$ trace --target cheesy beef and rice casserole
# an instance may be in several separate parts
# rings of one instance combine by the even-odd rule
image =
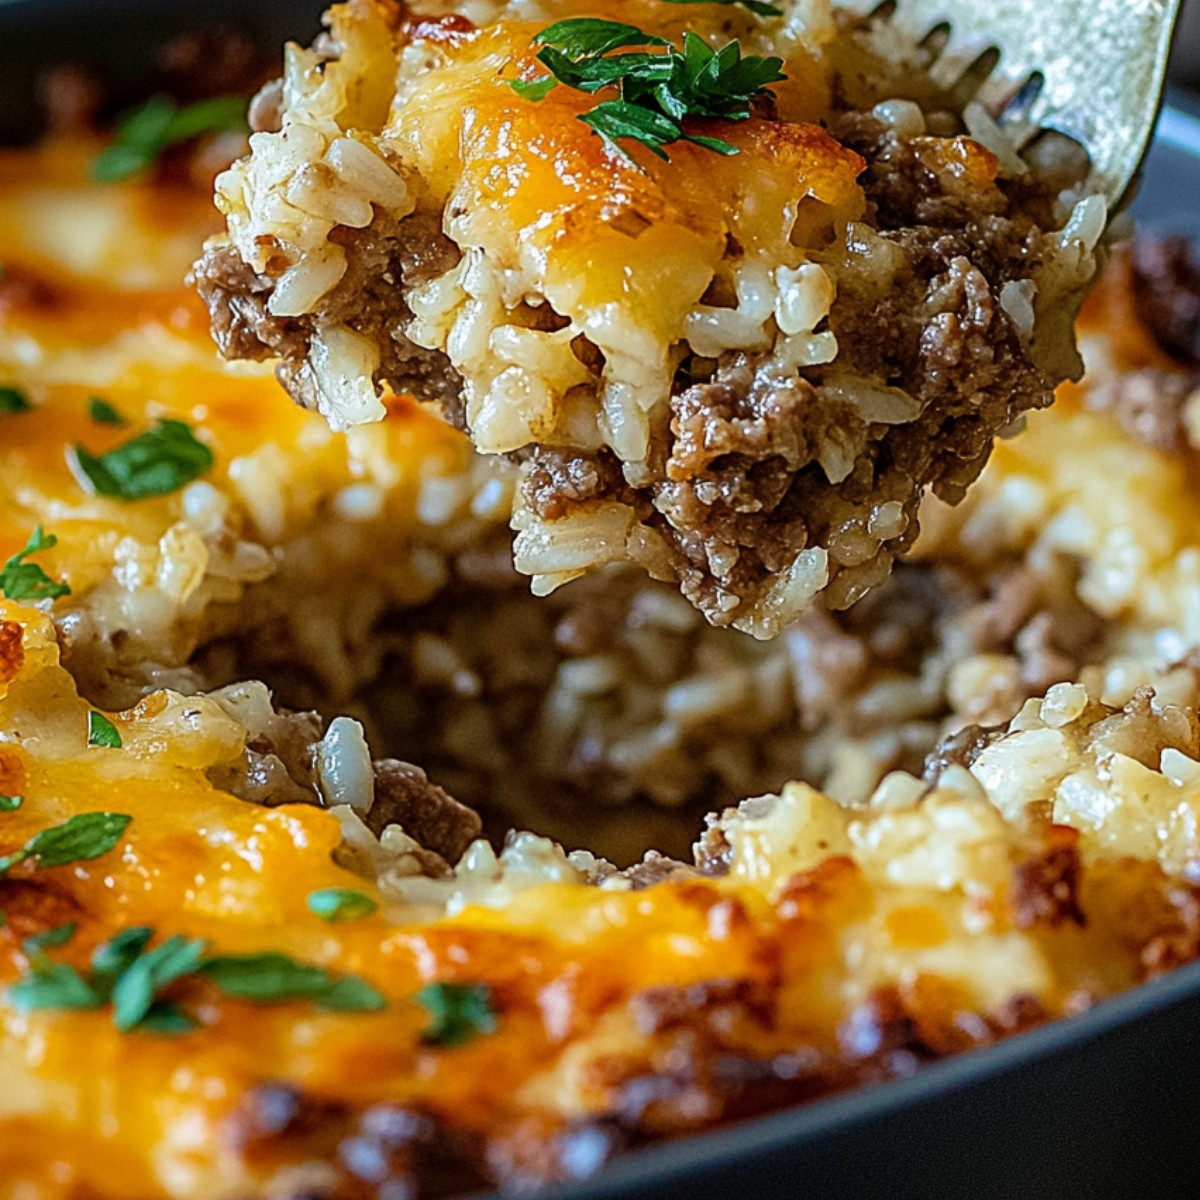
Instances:
[[[540,454],[483,454],[437,413],[385,387],[380,418],[337,433],[279,389],[273,363],[223,363],[208,340],[209,312],[181,280],[218,221],[201,175],[218,138],[120,183],[91,179],[104,139],[77,129],[0,156],[0,563],[0,1194],[16,1197],[391,1197],[534,1185],[591,1174],[621,1150],[896,1075],[1077,1011],[1197,956],[1200,939],[1200,490],[1200,393],[1186,355],[1197,290],[1186,247],[1146,245],[1117,255],[1080,328],[1089,376],[1001,443],[962,504],[925,499],[920,537],[888,577],[852,608],[819,599],[768,640],[710,624],[678,587],[622,560],[542,597],[514,570],[512,518]],[[809,53],[875,54],[887,31],[825,25],[821,6],[794,6],[786,26]],[[927,151],[912,108],[874,92],[858,123],[909,165]],[[1009,340],[995,389],[1035,342],[1010,289],[1007,306],[976,292],[969,311]],[[1088,210],[1026,235],[1088,260]],[[1034,188],[1011,162],[978,202],[1003,207]],[[283,354],[284,376],[302,380],[321,321],[290,317],[308,340]],[[928,267],[1005,289],[1014,265]],[[755,372],[767,347],[718,353],[715,372]],[[1048,372],[1026,358],[1017,406],[1038,406]],[[261,329],[267,301],[254,291],[227,304]],[[930,201],[915,228],[957,219]],[[964,319],[953,307],[923,313],[937,327]],[[884,445],[893,425],[872,420],[866,439]],[[888,237],[863,230],[868,263]],[[806,250],[785,271],[827,262]],[[972,140],[962,161],[990,163]]]
[[[195,273],[226,355],[254,360],[282,355],[280,378],[296,400],[345,429],[382,417],[379,383],[441,404],[482,453],[517,455],[525,464],[514,515],[516,564],[541,595],[606,563],[633,561],[657,579],[673,579],[710,622],[772,638],[820,592],[838,609],[881,580],[917,535],[917,503],[926,488],[954,502],[979,473],[993,438],[1077,369],[1070,325],[1095,266],[1106,203],[1080,189],[1084,163],[1047,139],[1026,163],[981,104],[930,75],[931,48],[904,40],[887,20],[860,21],[813,0],[762,13],[723,3],[609,4],[603,22],[576,0],[544,6],[516,0],[411,14],[389,0],[359,0],[332,8],[329,33],[309,52],[291,46],[282,83],[261,98],[250,155],[216,180],[229,234],[212,242]],[[647,129],[639,88],[668,93]],[[596,102],[597,86],[623,70],[621,100]],[[733,107],[735,93],[742,121],[712,119]]]

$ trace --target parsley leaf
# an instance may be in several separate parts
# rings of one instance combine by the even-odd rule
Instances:
[[[667,39],[645,33],[636,26],[597,18],[566,18],[553,24],[533,37],[533,44],[554,47],[571,59],[600,56],[614,49],[634,45],[670,46]]]
[[[213,957],[204,961],[200,968],[225,995],[265,1003],[304,999],[312,1000],[322,1007],[344,1011],[375,1010],[385,1007],[386,1001],[380,993],[365,981],[352,976],[336,979],[322,968],[300,962],[280,953],[269,952],[256,955],[233,955]]]
[[[90,419],[100,424],[115,426],[123,426],[127,424],[126,420],[116,408],[109,402],[100,397],[93,396],[89,398],[87,408]]]
[[[91,981],[106,997],[110,995],[119,977],[134,964],[154,935],[153,927],[140,926],[128,928],[96,948],[91,959]]]
[[[177,1035],[187,1033],[199,1027],[199,1021],[174,1002],[165,1000],[156,1000],[150,1007],[146,1014],[135,1027],[141,1031],[165,1035]]]
[[[490,989],[484,984],[460,984],[439,982],[424,986],[413,998],[429,1012],[432,1021],[422,1036],[425,1043],[442,1046],[455,1046],[463,1044],[478,1035],[494,1032],[498,1026]]]
[[[27,938],[21,943],[26,956],[33,957],[39,954],[48,946],[59,946],[68,942],[74,936],[78,925],[74,922],[68,922]]]
[[[18,810],[23,802],[23,796],[12,796],[0,795],[0,812],[10,812]]]
[[[0,386],[0,414],[12,414],[29,412],[33,410],[33,406],[23,392],[15,387],[7,386]]]
[[[111,850],[119,841],[132,818],[123,814],[100,812],[91,812],[73,816],[63,823],[41,831],[26,842],[24,846],[0,859],[0,874],[26,859],[37,858],[39,869],[46,869],[97,858]]]
[[[162,419],[147,431],[101,455],[95,457],[81,445],[75,446],[75,457],[80,469],[100,495],[128,500],[135,500],[172,493],[210,469],[213,464],[213,454],[209,447],[197,439],[189,426],[178,420]]]
[[[378,1011],[386,1007],[386,998],[368,982],[357,976],[347,975],[333,981],[326,991],[319,998],[319,1007],[331,1011],[354,1012],[363,1011]]]
[[[123,1033],[137,1030],[160,1034],[183,1034],[199,1026],[196,1018],[163,994],[174,984],[186,979],[208,978],[223,994],[261,1003],[310,999],[325,1009],[341,1011],[376,1011],[386,1006],[386,999],[366,981],[351,975],[335,977],[323,969],[276,953],[204,958],[207,942],[175,934],[148,951],[155,930],[147,926],[129,927],[95,949],[87,978],[68,965],[52,963],[41,951],[44,946],[62,944],[75,931],[72,924],[44,934],[32,953],[31,972],[8,989],[9,999],[19,1010],[93,1008],[112,1002],[114,1026]]]
[[[93,165],[92,176],[96,182],[106,183],[122,180],[152,165],[164,149],[205,133],[248,132],[247,114],[248,100],[243,96],[219,96],[181,107],[167,96],[159,95],[152,98],[139,108],[124,115],[117,124],[112,144],[102,152]]]
[[[583,115],[580,119],[607,140],[613,141],[623,137],[633,138],[641,142],[661,159],[669,160],[662,146],[678,139],[679,133],[677,124],[669,118],[621,100],[612,100],[600,104],[589,113]],[[734,153],[733,147],[728,147],[728,153]]]
[[[176,980],[195,973],[206,947],[204,939],[187,939],[179,935],[172,935],[152,951],[141,954],[121,973],[112,990],[112,1000],[114,1007],[114,1024],[119,1031],[126,1032],[140,1025],[151,1012],[158,994]]]
[[[88,717],[88,729],[87,744],[91,747],[119,748],[123,745],[120,733],[112,722],[102,714],[94,710],[89,710]]]
[[[557,86],[557,81],[554,76],[549,75],[533,80],[514,79],[509,81],[510,86],[515,93],[524,99],[532,101],[538,101],[544,98]]]
[[[665,145],[684,140],[724,155],[737,154],[737,148],[720,138],[690,134],[682,127],[686,118],[712,118],[738,122],[750,118],[754,102],[770,95],[769,85],[783,80],[781,57],[742,56],[740,44],[734,39],[715,51],[704,39],[689,31],[684,33],[682,51],[662,38],[621,23],[595,18],[573,18],[555,23],[535,36],[537,59],[549,72],[549,76],[508,81],[511,87],[526,100],[540,100],[559,83],[590,95],[614,87],[618,97],[604,100],[578,118],[612,147],[628,157],[619,140],[635,140],[666,161]],[[613,49],[625,52],[607,58]],[[652,47],[649,52],[631,47]],[[686,4],[696,0],[672,0]]]
[[[70,586],[51,579],[39,565],[24,561],[29,557],[45,549],[53,548],[57,543],[56,536],[43,534],[42,527],[38,525],[31,535],[24,549],[9,559],[0,570],[0,593],[12,601],[52,599],[70,594]]]
[[[377,911],[378,905],[371,897],[360,891],[342,888],[327,888],[311,892],[307,899],[308,908],[315,914],[325,920],[332,922],[360,919]]]
[[[73,816],[63,823],[41,831],[28,841],[24,849],[27,857],[37,857],[40,870],[97,858],[115,848],[132,819],[129,815],[106,812],[90,812]]]
[[[26,1013],[40,1009],[76,1010],[99,1008],[104,1000],[72,966],[60,963],[47,963],[36,967],[29,974],[7,988],[8,999],[19,1012]]]

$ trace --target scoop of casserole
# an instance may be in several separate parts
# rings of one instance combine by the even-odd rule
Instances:
[[[917,535],[917,505],[926,488],[956,502],[983,466],[995,436],[1079,369],[1070,328],[1107,218],[1101,197],[1080,198],[1078,160],[1045,150],[1020,157],[984,107],[930,77],[931,54],[887,25],[804,0],[763,16],[724,4],[618,3],[601,21],[585,6],[482,3],[465,15],[436,6],[422,15],[386,0],[353,0],[329,10],[329,30],[311,50],[289,47],[283,83],[259,98],[251,153],[216,182],[228,233],[210,243],[194,274],[227,357],[281,360],[279,376],[295,399],[343,428],[383,417],[385,388],[438,402],[484,454],[519,456],[525,471],[514,513],[517,564],[540,594],[603,564],[633,560],[655,577],[673,580],[710,621],[769,638],[821,593],[829,607],[846,607],[883,578]],[[595,83],[612,77],[629,97],[666,62],[682,73],[717,50],[707,73],[729,92],[745,75],[775,81],[747,91],[739,119],[692,115],[706,106],[673,75],[665,106],[690,104],[671,142],[617,132],[596,115],[642,109]]]

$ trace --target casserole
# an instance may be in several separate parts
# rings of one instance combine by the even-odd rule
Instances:
[[[1180,1096],[1162,1097],[1163,1081],[1187,1066],[1188,1024],[1195,1016],[1188,1003],[1195,986],[1192,967],[1107,1004],[1086,1015],[957,1062],[933,1068],[913,1080],[736,1128],[726,1133],[650,1151],[614,1166],[603,1180],[576,1189],[574,1194],[660,1194],[673,1188],[681,1195],[722,1194],[752,1188],[792,1195],[797,1172],[808,1172],[831,1195],[911,1188],[910,1195],[936,1193],[940,1187],[982,1195],[993,1182],[1008,1195],[1036,1168],[1037,1185],[1067,1192],[1082,1181],[1086,1194],[1102,1194],[1107,1187],[1127,1181],[1144,1185],[1154,1170],[1164,1169],[1164,1183],[1175,1176],[1165,1169],[1169,1148],[1187,1144],[1177,1133],[1189,1110]],[[1099,1113],[1120,1111],[1138,1091],[1139,1078],[1153,1091],[1138,1108],[1138,1130],[1152,1128],[1156,1139],[1151,1154],[1130,1152],[1104,1129],[1097,1138],[1086,1138]],[[1119,1093],[1093,1094],[1096,1079],[1087,1064],[1110,1071],[1123,1037],[1128,1058]],[[1039,1129],[1054,1127],[1050,1163],[1033,1158],[1030,1128],[1013,1125],[1010,1115],[1017,1109]],[[1060,1134],[1068,1111],[1088,1123],[1080,1133]],[[1102,1152],[1115,1144],[1122,1158],[1119,1166],[1102,1158]],[[1073,1079],[1069,1107],[1054,1092]],[[1148,1122],[1145,1114],[1165,1110],[1160,1121]],[[1088,1150],[1072,1159],[1066,1147]],[[1020,1164],[1003,1158],[1014,1150]],[[2,15],[14,21],[15,7]]]

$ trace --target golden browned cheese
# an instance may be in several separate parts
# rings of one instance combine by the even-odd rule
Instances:
[[[589,1172],[616,1150],[897,1073],[1078,1009],[1197,954],[1200,901],[1187,878],[1200,799],[1195,709],[1153,707],[1144,693],[1116,707],[1078,686],[1027,707],[970,765],[949,764],[931,789],[910,776],[890,775],[867,807],[845,809],[800,783],[721,817],[705,837],[698,863],[647,889],[568,860],[557,848],[519,841],[502,860],[478,842],[449,877],[387,887],[344,848],[345,816],[311,804],[253,805],[210,781],[247,751],[247,726],[209,696],[186,694],[178,679],[111,716],[121,747],[88,744],[89,702],[80,696],[81,622],[101,620],[111,596],[169,592],[179,666],[202,638],[253,623],[272,584],[244,580],[212,598],[219,621],[188,610],[196,591],[166,586],[197,490],[131,503],[90,496],[69,462],[76,442],[98,453],[160,415],[186,419],[216,454],[203,484],[232,505],[234,533],[258,536],[285,564],[373,463],[371,438],[383,438],[392,480],[354,555],[360,581],[413,547],[421,472],[447,479],[469,470],[466,440],[401,400],[367,441],[335,438],[278,392],[269,372],[219,365],[194,303],[176,283],[209,221],[202,198],[146,184],[100,189],[84,181],[93,146],[62,144],[0,158],[0,237],[7,269],[0,291],[0,384],[20,386],[34,411],[0,414],[0,560],[20,550],[36,522],[62,540],[35,560],[73,592],[49,605],[0,600],[0,794],[23,802],[0,816],[0,855],[75,815],[107,811],[132,818],[113,847],[98,857],[48,866],[32,855],[0,873],[0,1197],[25,1200],[367,1196],[404,1181],[418,1194],[492,1183],[523,1185]],[[371,984],[386,1002],[380,1011],[328,1012],[312,1001],[260,1002],[228,996],[205,974],[187,974],[162,992],[196,1023],[188,1032],[117,1031],[113,1007],[24,1011],[12,985],[57,963],[86,974],[95,947],[134,926],[205,942],[207,955],[278,954]],[[420,990],[433,982],[487,988],[489,1016],[459,1045],[438,1044]],[[308,908],[312,891],[352,887],[380,906],[357,920],[327,923]],[[276,527],[244,477],[268,449],[285,463]],[[1109,826],[1052,806],[1062,797],[1107,787],[1119,802]],[[305,586],[351,587],[315,566],[284,583],[297,607]],[[116,405],[130,427],[100,426],[86,414],[94,393]],[[71,939],[39,950],[26,939],[75,923]],[[1011,746],[1036,748],[1029,770],[1002,757]],[[1118,437],[1097,417],[1094,437]]]

